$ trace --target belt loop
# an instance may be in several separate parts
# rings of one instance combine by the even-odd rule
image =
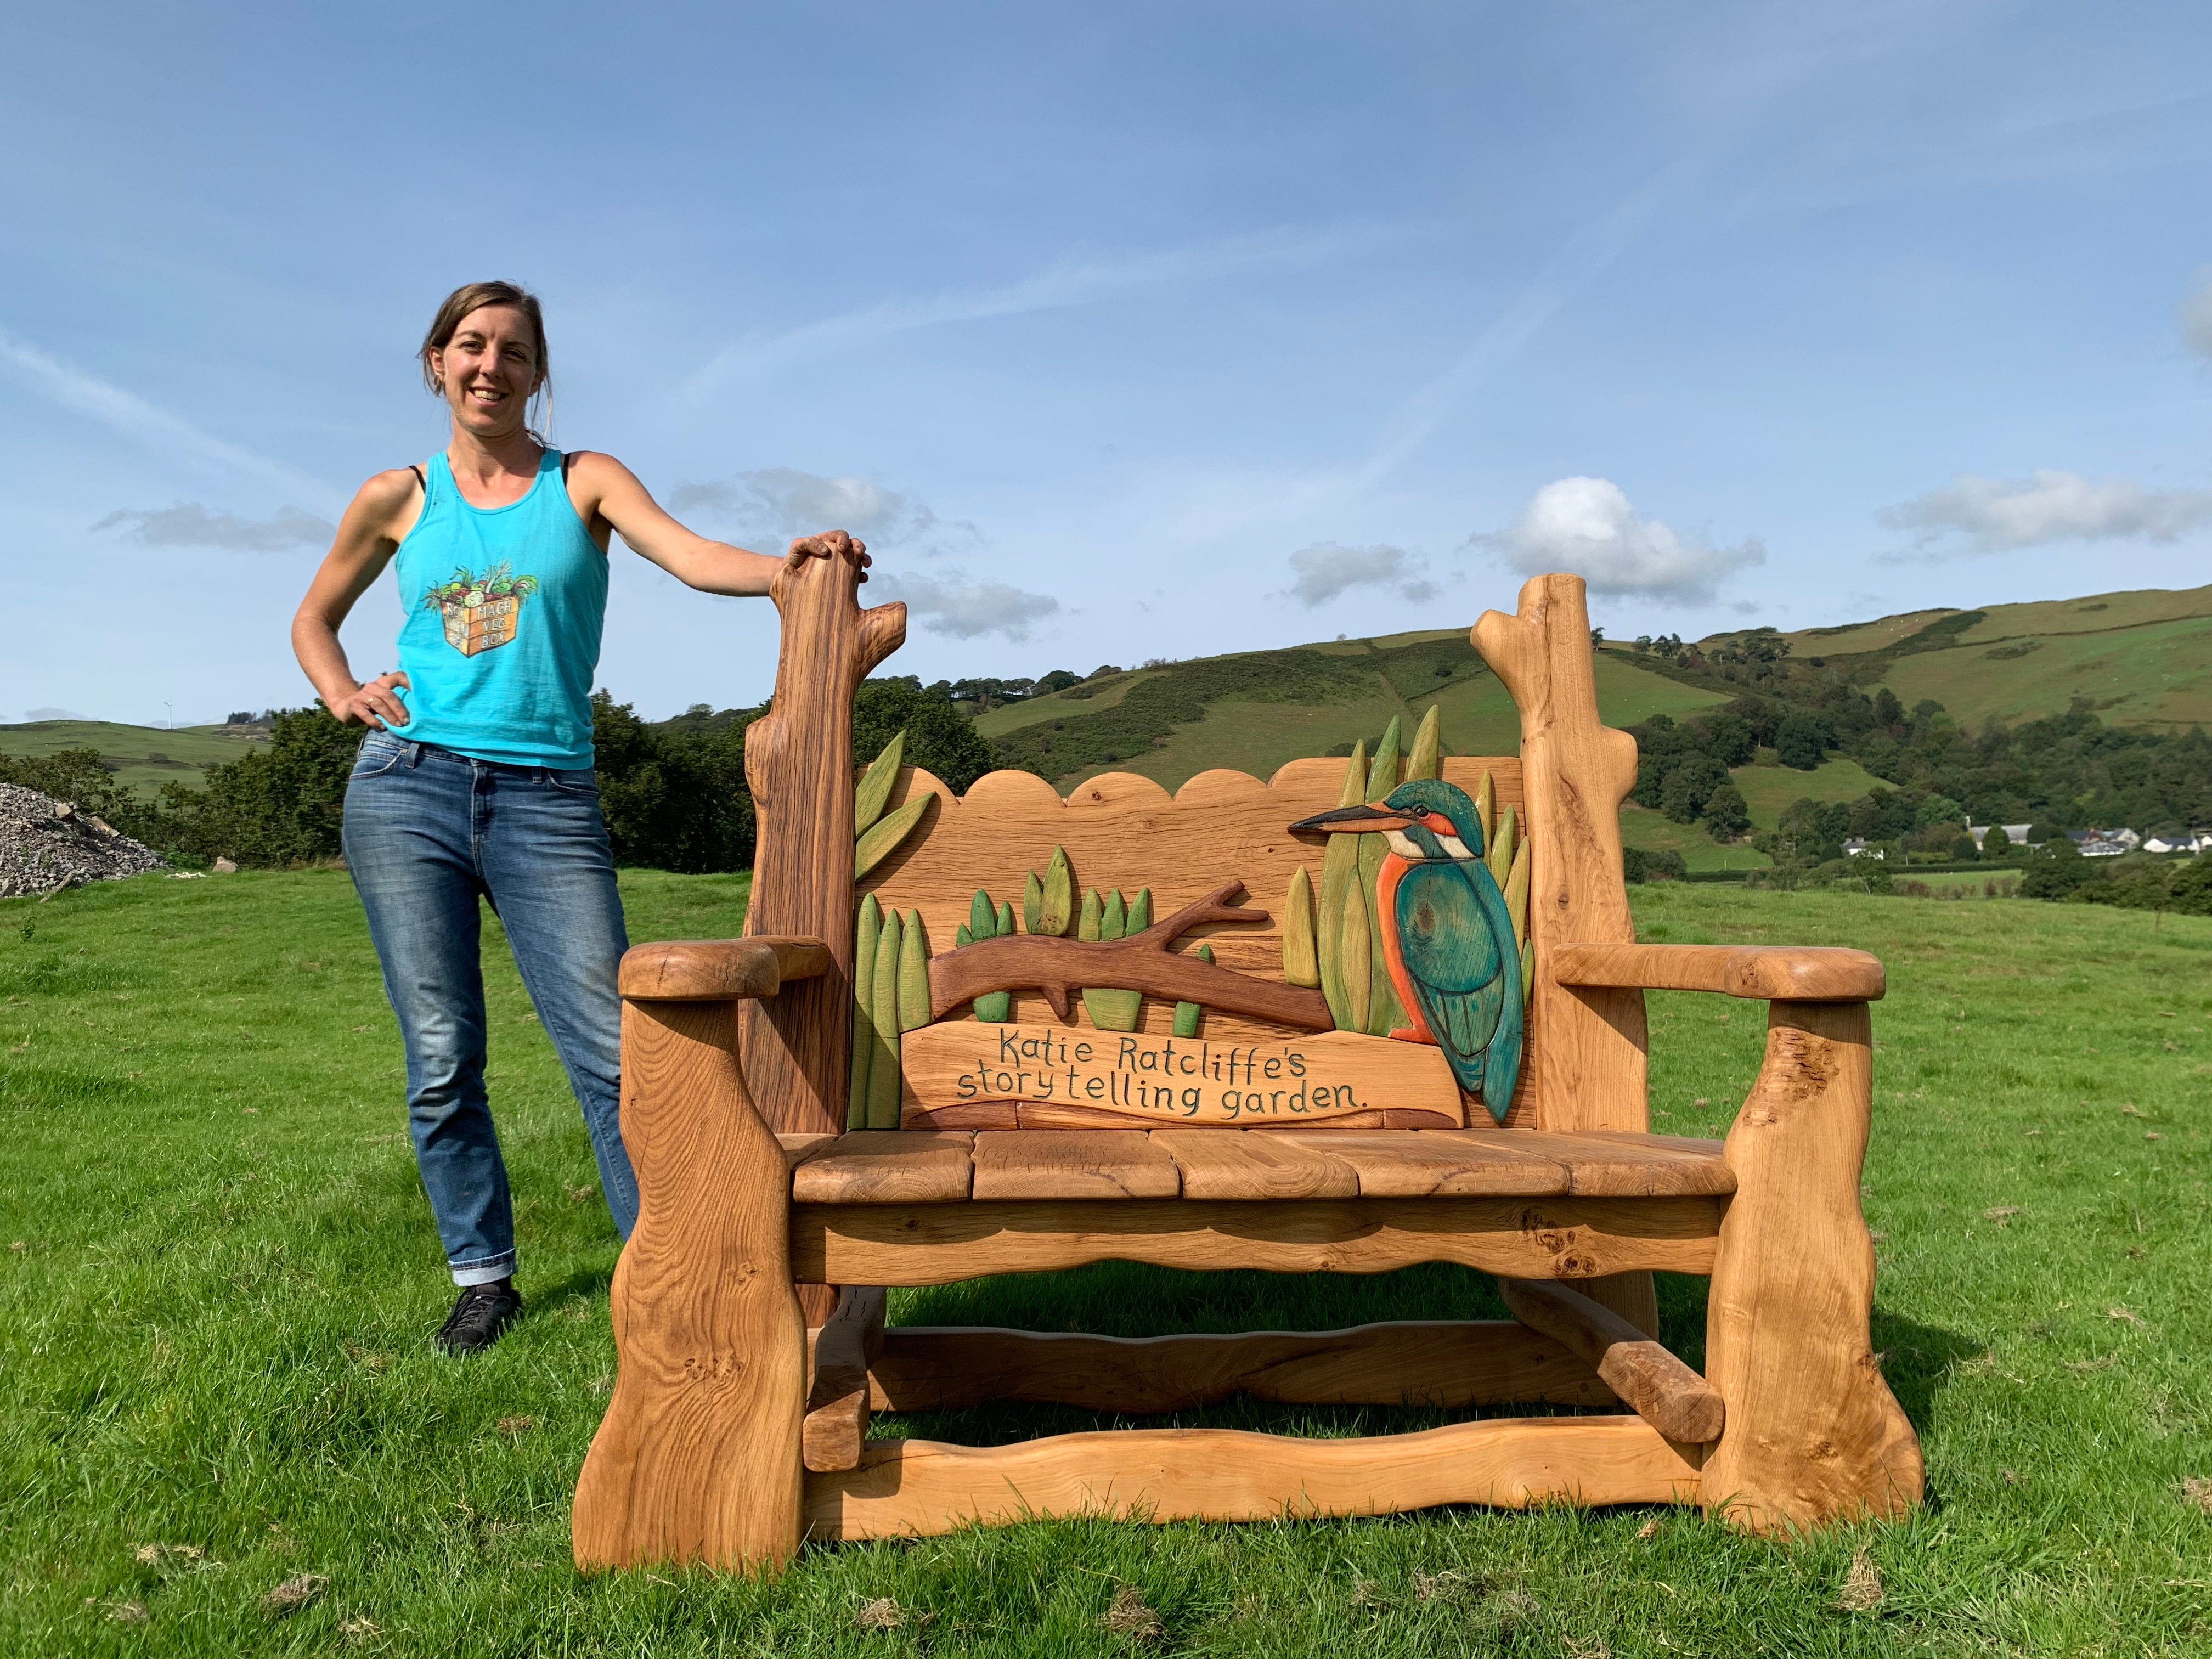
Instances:
[[[422,745],[418,742],[409,741],[405,745],[407,752],[407,763],[410,770],[416,769],[419,763]]]

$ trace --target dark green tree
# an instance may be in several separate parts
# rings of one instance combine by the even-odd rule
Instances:
[[[1781,763],[1796,769],[1811,770],[1819,767],[1835,742],[1832,724],[1823,715],[1794,712],[1783,717],[1776,729],[1774,746]]]
[[[1735,840],[1750,830],[1751,822],[1744,796],[1733,782],[1725,782],[1715,790],[1705,803],[1704,816],[1707,829],[1715,840],[1725,842]]]

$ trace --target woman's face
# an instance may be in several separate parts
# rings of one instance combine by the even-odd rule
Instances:
[[[515,307],[484,306],[465,315],[444,348],[433,350],[432,362],[457,425],[486,440],[507,436],[525,428],[528,401],[542,380],[532,331],[526,315]]]

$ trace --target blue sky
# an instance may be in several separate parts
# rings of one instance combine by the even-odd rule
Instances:
[[[337,514],[363,477],[432,452],[444,428],[410,361],[435,302],[465,279],[520,279],[547,302],[560,443],[617,453],[696,528],[760,546],[835,521],[868,537],[915,622],[893,671],[1014,675],[1468,622],[1539,568],[1584,569],[1613,634],[1836,623],[1901,610],[2212,581],[2211,15],[2197,4],[1171,5],[532,8],[475,15],[420,5],[27,8],[0,21],[0,472],[12,511],[0,554],[0,721],[50,708],[154,723],[307,699],[284,631]],[[619,547],[602,682],[650,715],[758,701],[774,673],[770,608],[684,591]],[[387,577],[346,629],[357,672],[388,666],[398,609]]]

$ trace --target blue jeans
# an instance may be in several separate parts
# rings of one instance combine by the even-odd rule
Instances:
[[[593,772],[487,763],[374,730],[364,741],[347,787],[343,843],[406,1048],[408,1103],[415,1154],[456,1285],[489,1283],[513,1273],[516,1257],[510,1190],[485,1091],[486,1023],[479,950],[479,895],[489,901],[504,926],[521,976],[580,1103],[597,1158],[602,1190],[619,1234],[627,1239],[637,1214],[636,1182],[619,1133],[619,962],[628,942]]]

